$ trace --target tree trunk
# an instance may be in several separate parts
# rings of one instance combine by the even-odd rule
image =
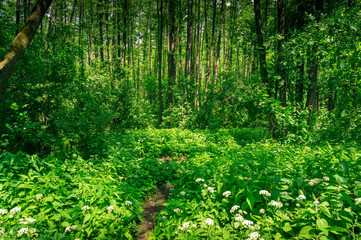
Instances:
[[[163,0],[160,0],[160,5],[158,8],[158,21],[159,25],[158,40],[158,85],[159,105],[159,127],[163,126],[162,125],[163,102],[162,99],[162,49],[163,41],[162,43],[163,37]],[[159,4],[159,0],[157,0],[157,5]]]
[[[213,72],[214,76],[217,76],[218,74],[218,69],[220,54],[221,45],[222,33],[223,25],[225,17],[225,2],[226,1],[222,0],[221,7],[221,13],[219,26],[218,33],[218,39],[217,48],[215,54],[215,62],[213,66]]]
[[[38,0],[29,16],[29,17],[21,31],[18,34],[13,41],[7,53],[4,58],[0,63],[0,91],[3,89],[10,76],[15,69],[18,63],[24,54],[26,50],[34,36],[42,20],[42,19],[53,0]]]
[[[76,6],[77,2],[77,0],[74,0],[73,7],[70,19],[69,24],[71,24],[73,19]]]
[[[208,60],[208,65],[207,70],[208,70],[206,83],[207,87],[210,83],[211,65],[213,57],[213,53],[215,42],[215,28],[216,14],[217,0],[214,0],[213,5],[213,12],[212,29],[212,36],[211,47]],[[207,92],[207,89],[206,90]]]
[[[127,36],[127,29],[128,11],[128,0],[124,0],[123,11],[124,11],[123,22],[123,44],[122,67],[125,67],[126,52]]]
[[[169,17],[170,17],[169,21],[170,25],[169,38],[169,42],[168,63],[168,76],[169,80],[168,91],[168,106],[171,106],[173,103],[173,87],[174,83],[176,80],[176,58],[175,54],[176,50],[175,41],[176,41],[175,36],[175,0],[169,0]]]
[[[103,5],[103,0],[99,0],[98,5],[98,14],[99,32],[99,42],[100,54],[100,58],[101,62],[104,62],[104,54],[103,37],[103,11],[102,7]]]
[[[284,41],[285,27],[284,6],[284,2],[283,0],[279,0],[277,1],[278,17],[278,33],[280,36],[278,39],[278,49],[277,55],[278,53],[277,60],[277,71],[281,81],[280,95],[280,99],[281,105],[285,107],[286,105],[286,95],[287,83],[286,76],[283,65],[282,64],[284,60],[284,55],[283,57],[284,51]]]
[[[260,8],[260,0],[254,0],[254,8],[255,14],[256,30],[258,46],[259,60],[261,75],[262,81],[263,83],[266,87],[268,95],[271,96],[271,93],[268,84],[268,75],[266,65],[266,51],[263,40],[263,35],[262,24]]]
[[[16,0],[16,27],[15,36],[17,35],[19,31],[20,17],[20,0]]]
[[[193,11],[192,13],[193,5],[193,0],[188,0],[187,5],[187,10],[188,8],[187,15],[187,42],[186,51],[185,70],[185,75],[188,79],[188,81],[189,81],[191,70],[191,58],[192,54],[193,32]]]

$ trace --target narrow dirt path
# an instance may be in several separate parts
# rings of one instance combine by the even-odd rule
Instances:
[[[139,228],[138,234],[135,239],[140,240],[147,240],[154,227],[156,223],[155,216],[160,210],[164,208],[163,204],[167,201],[169,194],[170,190],[174,187],[171,185],[161,185],[163,186],[158,186],[158,188],[155,193],[151,195],[143,206],[144,210],[142,213],[144,215],[143,220],[143,221],[138,224],[138,230]]]

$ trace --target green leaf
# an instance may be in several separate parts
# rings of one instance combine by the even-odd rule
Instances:
[[[85,223],[89,220],[91,219],[92,215],[90,214],[86,214],[84,218],[83,224],[84,223]]]
[[[327,229],[329,225],[328,224],[327,220],[323,218],[319,219],[317,219],[316,224],[319,229],[323,232],[324,232],[327,237],[329,233],[329,231]]]
[[[299,237],[302,238],[310,238],[310,233],[309,233],[312,229],[312,227],[310,226],[305,226],[300,230]]]
[[[292,228],[289,222],[286,222],[284,226],[283,225],[283,229],[285,232],[289,232],[293,229]]]

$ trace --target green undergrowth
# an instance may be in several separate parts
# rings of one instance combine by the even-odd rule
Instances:
[[[174,186],[165,209],[157,214],[157,224],[150,239],[340,239],[358,239],[360,228],[359,219],[361,192],[359,157],[361,152],[356,148],[341,146],[329,146],[286,145],[271,141],[265,129],[233,129],[213,131],[193,131],[176,129],[160,130],[148,129],[108,134],[103,141],[106,148],[85,158],[86,154],[74,152],[59,152],[43,158],[23,153],[0,153],[0,239],[133,239],[137,231],[137,223],[142,220],[142,202],[160,184],[166,183]]]

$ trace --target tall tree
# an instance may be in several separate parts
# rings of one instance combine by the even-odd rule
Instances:
[[[254,0],[254,8],[255,16],[256,30],[258,46],[259,62],[260,69],[261,73],[262,83],[266,86],[269,97],[271,94],[269,87],[268,80],[268,76],[266,64],[266,49],[264,45],[263,35],[262,24],[260,6],[260,0]]]
[[[127,29],[128,15],[128,0],[124,0],[123,9],[124,13],[123,14],[123,48],[122,63],[122,67],[125,67],[126,52],[127,40],[127,35],[128,27]],[[128,63],[129,65],[129,62]]]
[[[193,0],[188,0],[187,3],[187,39],[186,52],[185,71],[185,75],[188,79],[189,80],[190,79],[191,67],[192,47],[193,41]]]
[[[53,0],[38,0],[31,12],[23,28],[17,35],[13,41],[7,53],[4,58],[0,63],[0,91],[3,89],[10,76],[15,69],[18,63],[24,54],[27,48],[35,35],[38,28],[47,10],[51,4]]]
[[[158,86],[159,106],[159,127],[163,126],[162,125],[163,104],[162,91],[162,57],[163,37],[163,0],[160,0],[160,7],[159,4],[159,0],[157,0],[158,14],[158,22],[159,26],[158,31]]]
[[[278,16],[278,30],[279,38],[278,36],[277,61],[277,71],[281,81],[280,96],[280,101],[282,106],[286,106],[286,97],[287,81],[284,66],[283,68],[284,52],[284,48],[285,26],[284,5],[284,0],[278,0],[277,2]],[[276,88],[278,84],[278,82],[277,81],[276,84]]]
[[[221,13],[219,26],[218,33],[218,41],[216,50],[215,55],[215,61],[213,69],[213,73],[215,77],[216,76],[218,75],[218,69],[220,54],[221,45],[222,33],[223,25],[224,23],[226,10],[225,6],[225,2],[226,1],[222,0],[221,7]]]
[[[173,103],[173,87],[174,83],[176,80],[176,58],[175,51],[176,53],[176,48],[175,41],[176,43],[175,28],[175,0],[169,0],[169,21],[170,27],[168,41],[169,46],[168,59],[168,76],[169,80],[168,87],[168,106],[172,105]]]

